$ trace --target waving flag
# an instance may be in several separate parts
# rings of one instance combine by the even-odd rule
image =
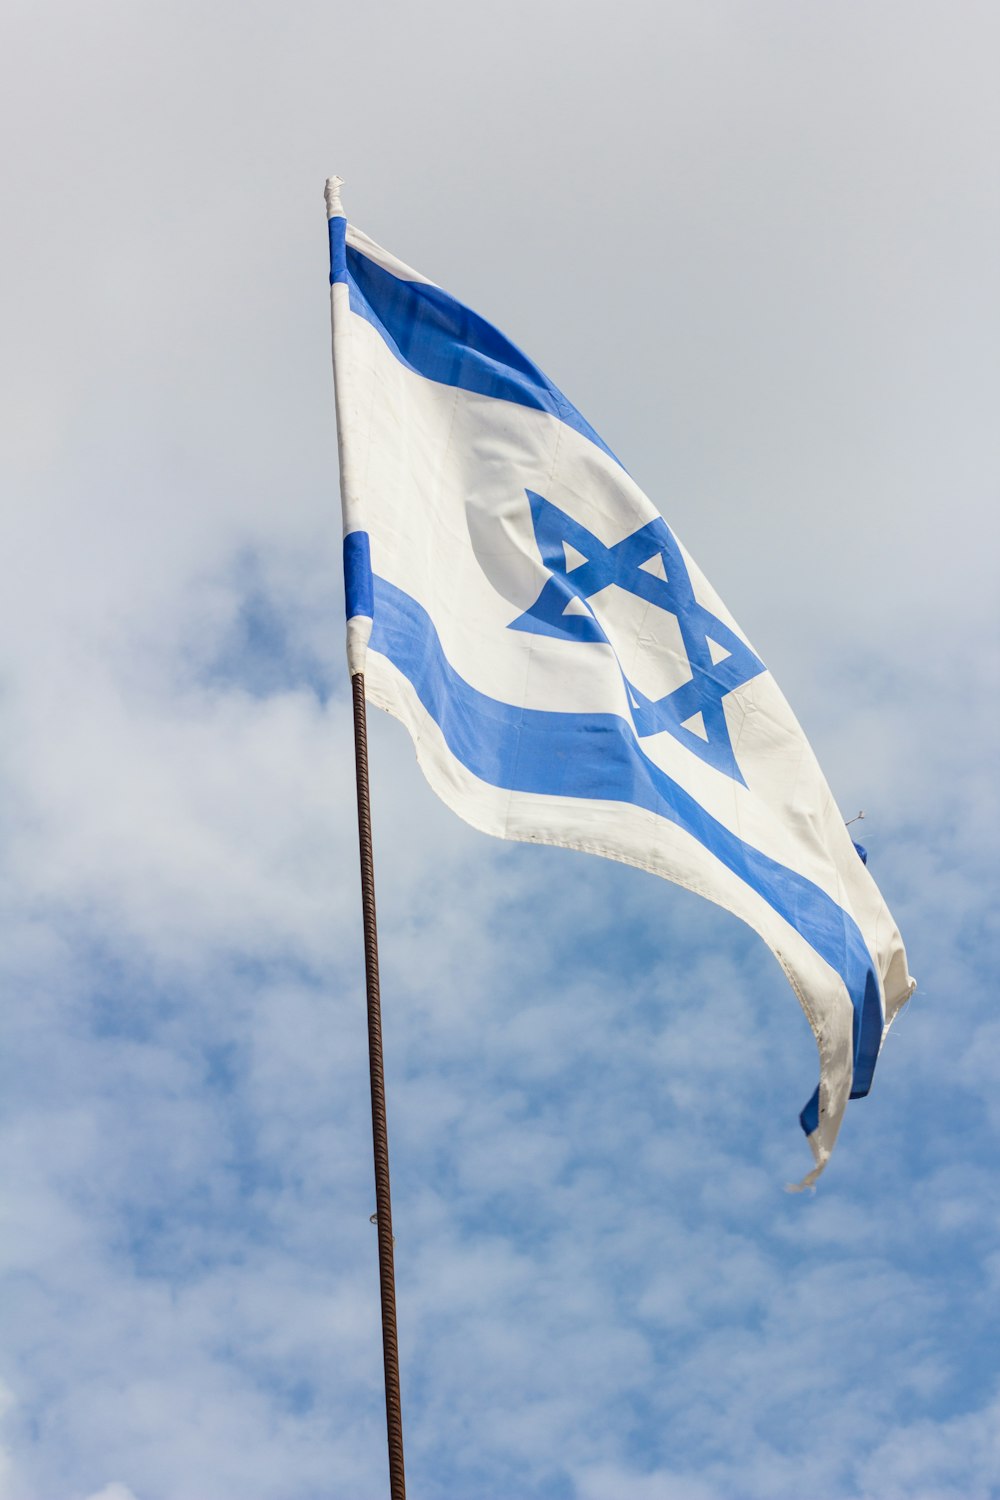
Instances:
[[[816,1164],[802,1186],[814,1181],[830,1156],[848,1098],[866,1095],[888,1026],[913,989],[899,933],[844,824],[809,745],[770,673],[661,515],[588,423],[541,371],[490,324],[346,223],[334,178],[327,191],[350,672],[365,672],[367,697],[407,725],[423,772],[439,796],[470,824],[499,837],[586,850],[636,865],[700,893],[748,922],[774,952],[810,1021],[820,1054],[820,1083],[801,1118]]]

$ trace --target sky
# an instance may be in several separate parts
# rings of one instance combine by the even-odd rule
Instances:
[[[795,1117],[816,1083],[815,1047],[792,992],[760,940],[710,904],[640,872],[565,851],[504,845],[467,829],[428,792],[401,726],[375,713],[370,732],[408,1491],[419,1500],[979,1500],[1000,1496],[1000,1196],[996,1191],[1000,1030],[995,1005],[998,499],[1000,14],[979,0],[754,0],[369,4],[14,1],[2,20],[0,114],[5,142],[0,405],[4,587],[0,594],[2,1009],[2,1500],[377,1500],[387,1489],[349,696],[345,665],[323,179],[340,173],[348,215],[378,241],[498,324],[563,388],[658,505],[768,664],[808,733],[846,819],[862,808],[871,869],[901,928],[919,990],[887,1042],[871,1097],[851,1105],[834,1158],[814,1195],[784,1192],[811,1164]]]

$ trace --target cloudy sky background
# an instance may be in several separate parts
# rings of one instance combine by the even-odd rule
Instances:
[[[400,726],[378,715],[371,726],[407,1465],[414,1500],[897,1500],[980,1500],[1000,1494],[1000,1203],[996,1191],[1000,1031],[995,1004],[998,453],[1000,16],[990,3],[705,3],[153,4],[10,5],[0,46],[5,157],[0,404],[4,464],[0,893],[3,903],[3,1500],[372,1500],[387,1493],[349,711],[345,670],[322,180],[339,171],[350,216],[379,241],[498,323],[563,387],[660,506],[771,667],[811,738],[846,817],[863,807],[872,870],[901,925],[919,986],[815,1196],[783,1193],[810,1163],[795,1117],[816,1082],[815,1048],[791,991],[763,946],[730,917],[649,876],[568,852],[501,846],[463,827],[425,789]]]

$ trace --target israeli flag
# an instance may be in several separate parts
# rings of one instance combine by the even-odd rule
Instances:
[[[406,724],[425,776],[443,801],[472,825],[498,837],[586,850],[638,866],[700,893],[748,922],[774,952],[810,1021],[820,1054],[820,1085],[800,1116],[816,1165],[800,1186],[813,1183],[831,1154],[848,1098],[866,1095],[888,1025],[914,989],[897,927],[851,839],[808,743],[766,666],[663,518],[590,425],[539,369],[490,324],[346,223],[334,178],[328,184],[334,358],[345,541],[349,670],[365,673],[367,698]]]

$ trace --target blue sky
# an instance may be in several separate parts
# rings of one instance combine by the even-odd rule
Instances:
[[[653,497],[768,662],[810,737],[846,817],[863,807],[871,867],[902,929],[919,990],[888,1042],[871,1097],[851,1106],[834,1160],[813,1196],[784,1194],[810,1163],[795,1117],[816,1082],[815,1048],[791,991],[763,946],[725,914],[651,877],[568,852],[499,845],[462,826],[428,793],[400,727],[377,714],[370,726],[409,1491],[426,1500],[983,1500],[1000,1494],[1000,1213],[996,1191],[1000,1030],[994,1007],[997,689],[996,548],[998,335],[995,8],[922,3],[417,6],[97,4],[10,11],[0,105],[10,143],[0,389],[7,569],[0,643],[3,974],[2,1500],[375,1500],[386,1488],[350,719],[345,669],[322,186],[335,170],[356,223],[497,323],[564,389]]]

